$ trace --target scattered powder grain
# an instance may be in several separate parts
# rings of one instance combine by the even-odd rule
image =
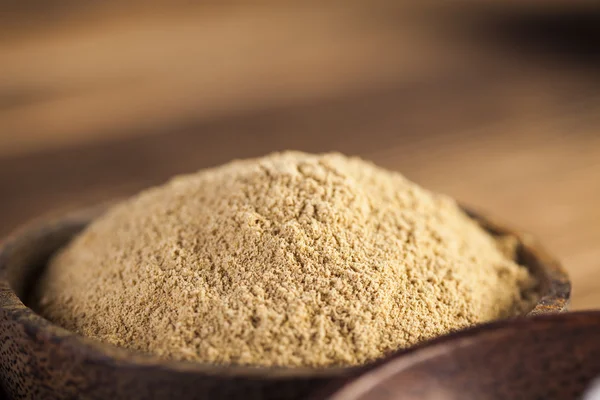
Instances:
[[[526,269],[511,261],[493,238],[465,215],[450,198],[424,190],[397,173],[390,172],[358,159],[336,154],[314,155],[287,151],[258,159],[231,162],[223,166],[175,178],[163,186],[152,188],[120,204],[95,221],[52,260],[38,290],[40,311],[53,321],[89,337],[169,358],[215,363],[292,366],[356,365],[436,336],[474,324],[522,313],[531,306],[534,281]]]

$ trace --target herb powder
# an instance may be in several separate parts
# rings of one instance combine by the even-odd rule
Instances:
[[[525,313],[533,306],[535,281],[526,268],[516,264],[493,238],[463,212],[451,198],[429,192],[399,175],[359,159],[336,154],[313,155],[297,152],[283,152],[256,159],[244,160],[174,178],[165,185],[149,189],[114,207],[90,225],[51,260],[38,288],[39,311],[51,320],[78,333],[110,343],[155,354],[164,358],[214,363],[266,366],[310,366],[314,367],[356,365],[379,358],[385,353],[475,324]]]

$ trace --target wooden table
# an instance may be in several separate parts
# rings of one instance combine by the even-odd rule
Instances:
[[[396,1],[307,3],[261,1],[227,6],[192,6],[186,2],[153,2],[151,7],[132,2],[99,5],[49,2],[48,8],[37,12],[15,6],[0,22],[0,231],[3,235],[30,218],[133,193],[144,187],[162,182],[170,176],[222,163],[232,158],[258,156],[275,150],[294,149],[315,152],[335,150],[364,157],[402,173],[425,186],[446,193],[537,235],[562,261],[574,280],[573,310],[600,306],[600,14],[593,10],[535,8],[524,10],[509,6],[494,11],[474,4],[438,9],[401,6]]]

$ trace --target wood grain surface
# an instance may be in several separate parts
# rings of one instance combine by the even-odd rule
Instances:
[[[537,235],[570,272],[574,284],[573,309],[600,307],[600,12],[592,6],[562,6],[486,7],[472,2],[416,7],[388,1],[366,2],[252,2],[195,6],[187,2],[154,2],[145,5],[134,1],[117,3],[49,2],[39,9],[15,4],[0,16],[0,233],[4,235],[31,218],[129,194],[175,175],[222,163],[234,158],[257,156],[276,150],[295,149],[316,152],[333,150],[359,155],[396,170],[427,187],[441,191]]]

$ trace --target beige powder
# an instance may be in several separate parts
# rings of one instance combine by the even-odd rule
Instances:
[[[494,239],[473,222],[448,197],[428,192],[401,176],[361,160],[337,154],[313,155],[288,151],[253,160],[235,161],[224,166],[174,178],[163,186],[149,189],[117,206],[98,219],[52,260],[38,290],[41,312],[54,321],[85,336],[169,358],[215,363],[293,366],[322,366],[359,364],[379,357],[387,352],[478,323],[522,313],[531,306],[530,292],[535,283],[527,270],[507,258]]]

